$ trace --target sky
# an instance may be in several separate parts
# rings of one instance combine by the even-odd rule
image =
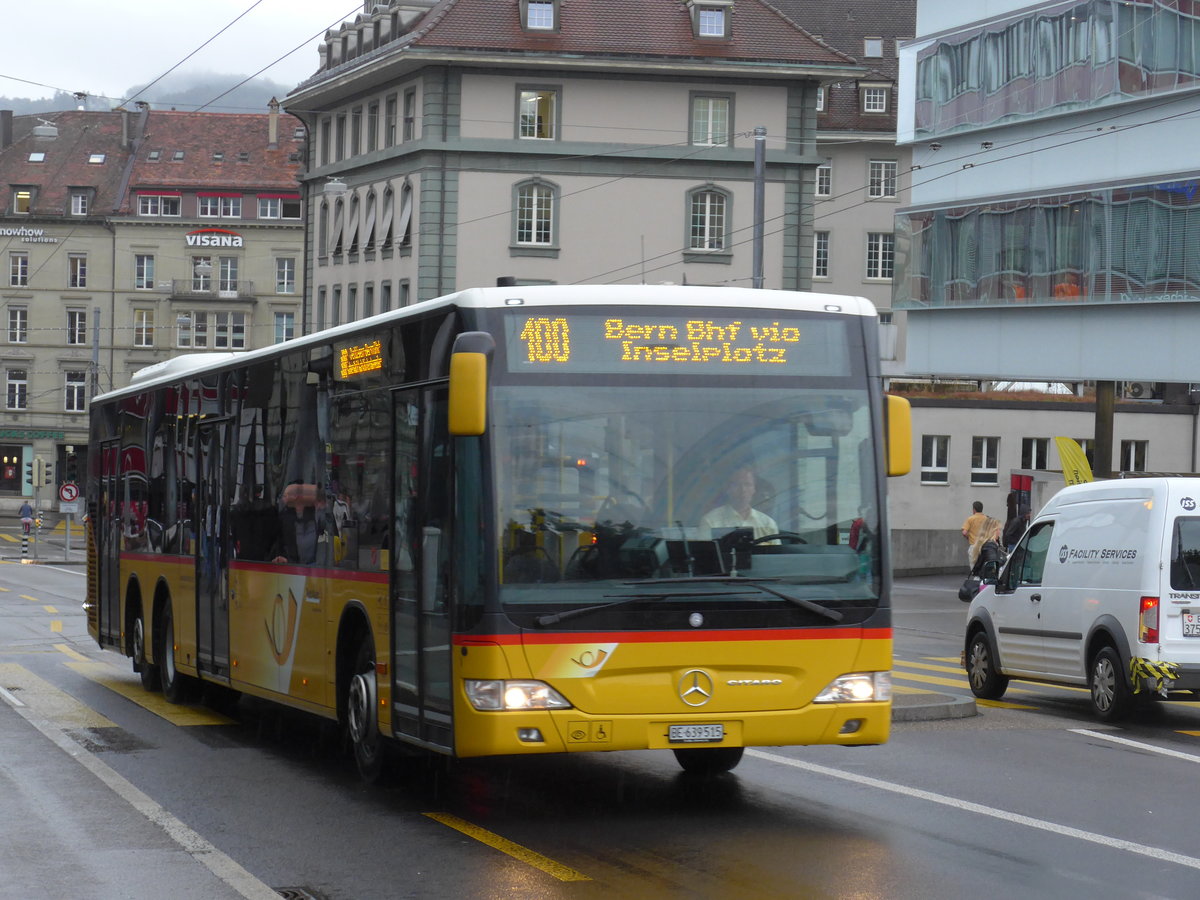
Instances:
[[[247,14],[181,66],[178,71],[249,75],[300,47],[261,76],[293,86],[314,73],[318,66],[317,46],[327,27],[362,12],[362,0],[222,0],[59,0],[47,5],[28,0],[6,0],[2,19],[7,39],[0,60],[0,96],[35,98],[53,96],[55,89],[121,98],[129,87],[153,81],[242,14]]]

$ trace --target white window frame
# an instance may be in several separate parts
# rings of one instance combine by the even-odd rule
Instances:
[[[556,243],[556,227],[558,192],[554,186],[543,182],[528,182],[518,186],[514,226],[514,241],[517,246],[528,247],[553,247]]]
[[[138,348],[154,348],[154,309],[135,309],[133,313],[134,317],[134,332],[133,347]]]
[[[688,203],[687,244],[689,253],[729,253],[730,196],[725,192],[710,186],[689,192]]]
[[[82,413],[86,411],[87,378],[87,371],[80,370],[65,371],[64,378],[64,411],[68,413]]]
[[[868,232],[867,237],[865,278],[874,281],[891,281],[894,276],[895,237],[893,232]]]
[[[1149,440],[1122,440],[1120,448],[1121,460],[1121,472],[1146,472],[1147,468],[1149,444]]]
[[[29,283],[29,254],[25,251],[10,251],[10,270],[9,281],[11,287],[27,287]]]
[[[87,343],[87,311],[82,309],[67,309],[67,345],[82,345]]]
[[[551,0],[527,0],[523,25],[527,29],[533,31],[551,31],[557,29],[557,15],[556,4]]]
[[[222,310],[193,310],[181,312],[177,319],[176,343],[179,348],[229,350],[245,349],[247,325],[246,312]]]
[[[155,259],[153,254],[135,253],[135,267],[134,290],[153,290],[155,286]]]
[[[237,292],[239,283],[239,257],[220,257],[218,261],[218,291],[230,293]]]
[[[71,194],[71,214],[74,216],[86,216],[88,213],[88,194],[83,191],[73,191]]]
[[[9,306],[7,320],[7,338],[9,343],[19,344],[28,343],[28,306]]]
[[[561,98],[561,88],[546,86],[517,86],[517,137],[521,140],[556,140],[558,136]],[[543,109],[544,98],[548,105],[548,109]],[[527,114],[526,110],[531,108],[532,112]]]
[[[863,42],[863,58],[882,58],[884,54],[884,42],[882,37],[864,37]]]
[[[830,253],[829,255],[830,231],[813,231],[813,278],[828,279],[830,276],[829,267]]]
[[[220,216],[223,218],[236,218],[240,219],[242,216],[242,196],[235,197],[219,197]]]
[[[197,217],[202,218],[220,218],[220,198],[213,196],[199,196],[197,199]]]
[[[730,95],[700,94],[692,94],[691,101],[689,136],[690,142],[693,146],[731,146],[733,142],[732,125],[733,101]]]
[[[700,38],[727,38],[730,33],[730,6],[724,5],[711,5],[698,2],[695,6],[695,35]]]
[[[949,457],[950,435],[922,435],[922,448],[920,478],[922,484],[939,485],[949,485]]]
[[[863,86],[862,91],[862,112],[870,114],[886,114],[888,110],[888,102],[889,88],[882,86]]]
[[[276,294],[296,294],[296,259],[292,257],[276,257]]]
[[[28,369],[6,369],[6,409],[13,410],[22,410],[28,408]]]
[[[826,111],[827,95],[827,87],[822,85],[817,88],[816,99],[816,110],[818,113]]]
[[[68,288],[87,288],[88,260],[86,253],[68,253]]]
[[[1000,438],[996,436],[972,436],[972,447],[971,484],[995,486],[999,484],[999,456]]]
[[[274,314],[274,343],[281,343],[295,338],[295,313],[290,311],[276,311]]]
[[[832,162],[827,162],[816,167],[815,177],[814,196],[819,197],[828,197],[832,195]]]
[[[1040,470],[1047,470],[1049,463],[1049,438],[1035,437],[1022,437],[1021,467],[1025,469]]]
[[[174,195],[161,195],[143,194],[138,196],[138,216],[167,217],[181,217],[181,197]]]
[[[898,173],[898,162],[894,160],[871,159],[868,163],[868,196],[873,199],[893,199],[897,196],[896,185]]]

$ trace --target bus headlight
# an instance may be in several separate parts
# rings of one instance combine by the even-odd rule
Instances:
[[[886,701],[892,699],[890,672],[875,672],[873,673],[856,673],[844,675],[837,678],[818,694],[814,701],[818,703],[833,703],[875,701]]]
[[[544,709],[562,709],[571,708],[571,704],[551,686],[539,681],[489,680],[467,679],[464,683],[467,696],[473,707],[481,711]]]

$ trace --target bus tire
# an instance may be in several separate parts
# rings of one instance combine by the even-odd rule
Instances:
[[[148,661],[146,653],[147,643],[147,632],[144,611],[139,607],[132,628],[132,646],[133,670],[139,674],[142,686],[146,691],[155,692],[160,689],[160,674],[158,666],[152,664]]]
[[[365,635],[359,643],[347,692],[346,711],[347,732],[351,743],[357,768],[363,780],[368,783],[376,783],[384,771],[386,757],[386,745],[379,732],[378,703],[376,664],[371,639]]]
[[[704,775],[721,773],[730,771],[738,765],[744,753],[744,747],[723,747],[721,748],[675,748],[673,751],[679,764],[685,772]]]
[[[176,669],[173,615],[171,602],[168,597],[164,602],[159,615],[159,627],[156,632],[158,641],[156,657],[160,674],[160,681],[164,699],[173,704],[183,703],[187,698],[188,688],[188,679]]]

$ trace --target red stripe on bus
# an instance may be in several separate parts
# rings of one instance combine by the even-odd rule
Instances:
[[[565,632],[483,635],[457,635],[452,642],[457,646],[496,644],[509,645],[532,644],[619,643],[674,643],[720,641],[857,640],[891,640],[892,628],[864,628],[819,627],[815,628],[692,631],[614,632]]]

